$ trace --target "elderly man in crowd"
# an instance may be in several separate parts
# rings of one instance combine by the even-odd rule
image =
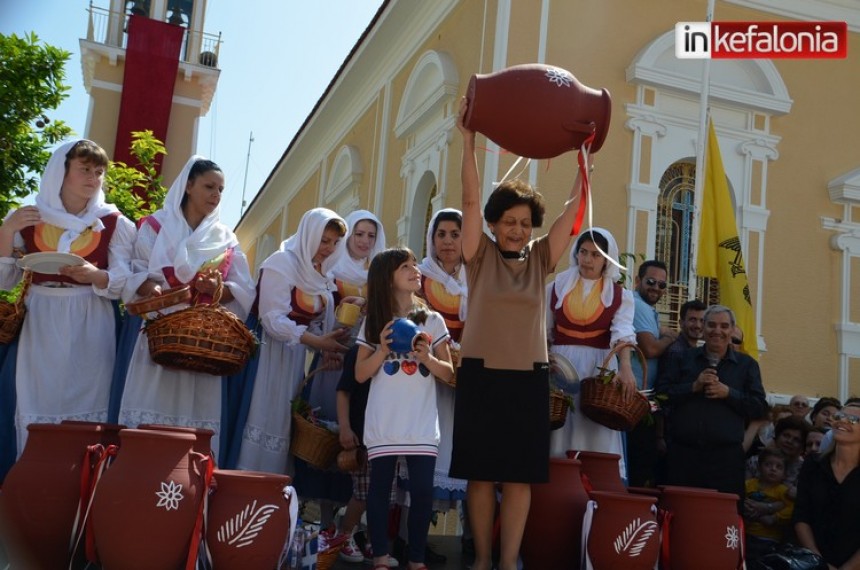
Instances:
[[[705,311],[704,346],[686,351],[682,357],[671,360],[667,369],[661,370],[656,390],[667,398],[672,411],[668,426],[670,436],[668,454],[668,484],[710,488],[744,497],[745,457],[742,442],[747,421],[765,416],[767,404],[758,363],[751,357],[732,349],[731,337],[736,323],[733,311],[723,305],[713,305]]]
[[[805,419],[810,410],[810,406],[808,398],[806,396],[799,394],[795,394],[790,401],[789,406],[793,415]]]

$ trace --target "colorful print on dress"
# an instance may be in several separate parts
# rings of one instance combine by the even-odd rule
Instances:
[[[397,353],[391,352],[388,356],[382,367],[384,373],[388,376],[393,376],[401,372],[409,376],[413,376],[418,372],[421,376],[425,378],[430,376],[430,372],[428,368],[414,359],[408,358],[408,353]]]

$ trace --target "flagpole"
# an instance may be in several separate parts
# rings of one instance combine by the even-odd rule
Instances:
[[[688,279],[688,301],[697,298],[697,264],[698,250],[705,171],[705,143],[707,136],[708,107],[710,84],[709,86],[710,66],[711,60],[708,58],[703,60],[702,85],[700,101],[699,126],[696,151],[696,172],[694,190],[694,202],[693,221],[691,237],[691,256]],[[706,20],[709,24],[713,20],[715,0],[708,0]]]

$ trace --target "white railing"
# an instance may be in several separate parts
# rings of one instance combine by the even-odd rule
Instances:
[[[96,7],[90,4],[87,37],[89,41],[115,47],[127,48],[127,35],[126,31],[129,14]],[[220,33],[216,35],[194,30],[185,28],[180,53],[180,61],[213,67],[217,67],[221,41]]]

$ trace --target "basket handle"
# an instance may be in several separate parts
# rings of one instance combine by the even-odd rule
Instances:
[[[603,370],[607,368],[613,356],[625,348],[631,348],[639,359],[643,373],[643,391],[648,389],[647,361],[642,351],[635,343],[627,342],[619,342],[612,348],[605,358],[602,365]]]
[[[215,277],[216,281],[216,288],[212,295],[212,301],[207,305],[214,306],[219,305],[223,291],[223,278],[220,271],[216,270],[207,271],[208,275]],[[194,305],[195,307],[199,305],[200,293],[196,292],[197,293]],[[192,284],[192,293],[195,292]]]
[[[28,269],[24,271],[22,280],[23,286],[19,295],[14,304],[16,317],[24,310],[25,299],[32,281],[32,271]]]

